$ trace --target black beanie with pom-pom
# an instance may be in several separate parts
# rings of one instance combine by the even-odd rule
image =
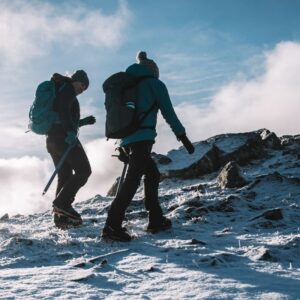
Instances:
[[[159,69],[155,62],[151,59],[148,59],[147,57],[147,53],[144,51],[139,51],[137,54],[136,59],[138,63],[139,64],[143,65],[157,78],[159,78]]]

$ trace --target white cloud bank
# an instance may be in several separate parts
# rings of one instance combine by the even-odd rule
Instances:
[[[117,11],[111,15],[105,15],[99,10],[90,10],[85,6],[74,3],[54,5],[49,2],[35,1],[18,1],[4,0],[0,2],[0,55],[2,62],[8,60],[9,63],[20,63],[36,56],[42,55],[48,52],[52,46],[64,45],[66,47],[88,46],[99,47],[115,47],[122,43],[124,36],[124,31],[131,19],[131,15],[128,9],[125,1],[120,1]]]
[[[50,207],[48,198],[47,197],[42,198],[41,194],[47,179],[50,175],[49,169],[50,165],[48,161],[39,159],[35,157],[24,156],[26,157],[11,159],[0,159],[0,216],[5,213],[14,214],[21,213],[25,214],[42,211]]]
[[[34,157],[25,156],[25,157],[13,159],[0,159],[0,217],[7,212],[10,215],[19,213],[26,214],[44,211],[51,208],[54,198],[57,178],[54,180],[46,195],[42,197],[42,192],[51,175],[54,170],[54,166],[50,158],[44,160]],[[112,157],[111,154],[116,154],[114,150],[115,148],[113,140],[108,142],[104,139],[101,139],[90,142],[84,146],[90,161],[93,172],[87,183],[79,192],[76,198],[77,201],[84,200],[93,197],[97,194],[105,195],[115,180],[121,173],[123,165],[116,157]]]
[[[292,42],[281,42],[272,50],[265,54],[265,71],[260,75],[249,80],[244,79],[240,79],[233,81],[220,89],[205,108],[196,104],[191,104],[185,103],[176,107],[176,111],[180,119],[186,128],[188,136],[194,141],[198,141],[217,134],[233,132],[238,132],[255,130],[261,128],[267,128],[279,135],[288,134],[300,134],[300,128],[299,116],[300,108],[300,43]],[[159,143],[156,146],[157,151],[166,152],[172,148],[177,148],[178,144],[171,132],[163,123],[164,121],[160,120],[159,125],[160,132],[162,137],[158,138]]]

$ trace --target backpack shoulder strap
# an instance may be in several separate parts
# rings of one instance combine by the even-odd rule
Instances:
[[[151,106],[146,112],[142,112],[143,116],[139,119],[139,124],[142,124],[143,122],[149,114],[151,112],[157,107],[158,107],[158,105],[155,100],[154,102]],[[140,126],[139,128],[155,129],[155,127],[153,126]],[[149,78],[155,78],[152,76],[143,76],[142,80]],[[153,93],[154,95],[154,91],[151,85],[148,85]]]

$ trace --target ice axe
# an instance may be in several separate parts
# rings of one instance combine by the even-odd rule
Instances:
[[[118,159],[124,163],[124,165],[121,176],[119,180],[115,196],[117,196],[124,181],[124,177],[125,178],[128,166],[128,156],[127,154],[122,147],[117,148],[118,152],[119,150],[119,155],[112,155],[112,156],[120,158]]]
[[[48,190],[50,186],[56,175],[60,170],[67,157],[72,149],[76,144],[78,142],[74,142],[76,143],[71,144],[65,151],[59,162],[56,167],[49,181],[45,187],[42,194],[44,196]]]
[[[124,163],[124,165],[122,173],[120,178],[118,184],[115,196],[117,196],[124,181],[125,176],[127,171],[128,163]]]

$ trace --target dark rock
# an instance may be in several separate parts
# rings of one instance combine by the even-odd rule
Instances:
[[[206,243],[202,241],[195,239],[193,239],[188,243],[192,245],[198,244],[202,245],[206,245]]]
[[[217,180],[220,187],[224,189],[225,188],[236,188],[241,187],[247,184],[246,180],[245,179],[241,174],[240,169],[238,165],[235,161],[231,161],[223,168],[218,176]]]
[[[275,262],[279,260],[275,257],[275,256],[270,250],[263,246],[261,247],[257,247],[253,248],[248,251],[247,250],[247,255],[251,257],[253,260],[260,261],[264,261]]]
[[[0,221],[5,221],[9,220],[9,216],[7,213],[3,215],[0,219]]]
[[[168,156],[160,154],[156,154],[154,151],[153,153],[151,153],[152,158],[159,164],[163,165],[167,165],[173,161],[168,157]]]
[[[294,135],[296,136],[290,135],[285,135],[280,138],[281,144],[281,145],[285,147],[294,145],[296,144],[300,144],[300,135]]]
[[[283,214],[281,209],[280,208],[276,208],[274,209],[268,210],[263,213],[262,214],[255,217],[250,220],[252,221],[258,219],[262,217],[269,220],[279,220],[283,219]]]
[[[289,177],[289,182],[296,185],[300,185],[300,178],[296,177]]]
[[[168,209],[167,208],[168,212],[170,212],[178,208],[180,206],[177,204],[173,204],[175,205],[171,205]]]
[[[200,184],[196,187],[196,191],[198,191],[200,193],[205,193],[205,189],[204,185]]]
[[[260,136],[260,132],[255,131],[253,132],[233,134],[229,134],[222,138],[216,138],[216,145],[223,153],[219,156],[220,165],[223,166],[231,161],[235,161],[241,165],[245,165],[255,159],[259,159],[265,156],[265,148],[262,140]],[[226,148],[222,148],[222,143],[225,143],[226,139],[234,141],[236,140],[237,145],[231,147],[232,149],[224,151]]]
[[[185,209],[185,212],[191,217],[197,217],[202,216],[207,213],[208,213],[208,208],[204,207],[199,207],[201,208],[195,207],[189,207]]]
[[[266,146],[264,147],[275,149],[280,149],[282,148],[281,144],[281,140],[278,138],[274,132],[270,132],[270,131],[266,129],[261,132],[261,136],[263,143]]]
[[[219,149],[213,145],[212,145],[211,149],[203,156],[200,159],[189,166],[185,168],[176,170],[169,170],[161,175],[162,180],[163,179],[168,178],[173,178],[175,177],[185,179],[189,179],[198,178],[203,175],[208,174],[215,171],[219,168]]]
[[[170,165],[170,169],[163,171],[161,179],[172,178],[193,179],[216,171],[221,167],[234,160],[241,165],[245,165],[255,159],[263,158],[266,155],[265,148],[259,131],[244,133],[219,135],[202,142],[199,142],[196,146],[201,146],[205,150],[199,159],[187,167],[180,169],[172,169],[172,164]]]
[[[226,198],[228,199],[224,199],[218,202],[217,204],[208,206],[209,211],[218,212],[234,212],[233,203],[233,199]]]
[[[260,257],[259,255],[258,260],[264,261],[277,262],[277,258],[272,255],[270,251],[271,250],[265,249],[262,252],[261,250]]]
[[[185,192],[195,191],[197,192],[204,193],[205,191],[205,189],[203,185],[201,184],[192,186],[185,187],[184,186],[181,190]]]
[[[283,214],[281,209],[280,208],[276,208],[274,209],[273,209],[266,211],[262,214],[263,217],[270,220],[279,220],[283,219]]]
[[[145,270],[145,272],[156,272],[161,271],[159,269],[154,267],[155,266],[151,266],[151,267]]]
[[[203,205],[203,204],[199,199],[201,198],[197,197],[199,198],[196,198],[189,200],[183,204],[193,207],[202,207]]]
[[[116,196],[116,194],[119,182],[121,177],[118,177],[112,186],[107,193],[107,197],[112,197]]]

